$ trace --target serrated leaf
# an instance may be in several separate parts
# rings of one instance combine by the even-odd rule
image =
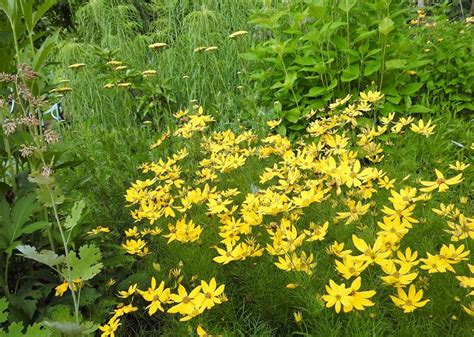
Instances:
[[[80,200],[80,201],[75,203],[71,210],[71,214],[66,218],[64,225],[67,229],[71,231],[78,223],[82,214],[82,212],[85,206],[85,204],[84,200]]]
[[[84,281],[92,279],[95,276],[101,272],[103,265],[100,261],[102,256],[100,250],[93,244],[88,245],[80,246],[78,255],[73,251],[71,251],[69,257],[69,261],[71,268],[71,275],[72,279],[81,279]]]
[[[61,264],[65,262],[65,256],[61,255],[58,255],[52,251],[48,250],[44,250],[40,252],[37,251],[36,248],[28,245],[21,245],[16,248],[21,252],[22,256],[26,258],[31,259],[51,267]]]

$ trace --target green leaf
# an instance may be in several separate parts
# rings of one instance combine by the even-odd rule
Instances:
[[[22,229],[22,233],[25,234],[30,234],[38,230],[40,230],[46,228],[49,224],[49,222],[45,221],[40,221],[25,225]]]
[[[394,30],[394,22],[388,17],[386,17],[382,19],[379,24],[379,29],[380,33],[386,36],[392,31]]]
[[[65,262],[65,256],[61,255],[59,256],[54,252],[49,250],[45,250],[38,252],[35,247],[28,245],[21,245],[16,247],[21,253],[20,255],[24,257],[41,263],[51,267],[61,264]]]
[[[340,0],[338,8],[347,13],[352,9],[357,2],[356,0]]]
[[[290,72],[286,75],[284,85],[283,83],[283,87],[287,89],[291,89],[293,87],[295,80],[296,82],[297,77],[297,73],[293,71],[294,72]]]
[[[3,298],[0,298],[0,325],[8,320],[8,313],[7,311],[8,307],[8,303],[6,299],[6,298],[1,297]]]
[[[364,76],[368,76],[379,70],[381,66],[381,62],[379,61],[366,61],[364,65]]]
[[[89,335],[96,331],[98,327],[95,323],[88,321],[83,322],[79,325],[74,322],[66,322],[50,321],[46,321],[42,323],[50,329],[60,332],[63,335],[70,336],[74,336]]]
[[[75,252],[71,250],[69,257],[69,261],[71,268],[71,275],[72,279],[76,279],[80,278],[85,281],[91,279],[98,274],[99,274],[103,266],[104,265],[100,262],[101,258],[101,251],[93,244],[88,245],[84,245],[79,248],[79,256],[77,256]]]
[[[287,111],[285,115],[285,119],[292,123],[293,123],[297,122],[301,115],[300,116],[300,112],[298,108],[294,108],[294,109]]]
[[[34,194],[28,194],[15,201],[14,205],[9,216],[6,216],[6,212],[9,207],[6,201],[2,199],[0,209],[1,209],[2,221],[4,230],[2,234],[10,244],[18,238],[23,234],[24,234],[23,229],[24,225],[32,215],[37,209],[38,205],[36,202]]]
[[[34,57],[32,61],[32,66],[33,70],[38,71],[39,71],[52,49],[57,45],[57,40],[60,32],[56,32],[55,34],[47,38],[36,52]]]
[[[298,64],[303,65],[313,65],[317,63],[317,61],[314,57],[306,56],[298,56],[295,58],[295,62]]]
[[[403,59],[394,59],[386,62],[385,67],[386,65],[386,70],[397,69],[399,69],[403,67],[407,64],[407,60]]]
[[[82,212],[85,206],[85,204],[84,200],[80,200],[80,201],[75,203],[71,210],[71,214],[66,218],[64,225],[67,229],[71,231],[78,223],[82,214]]]
[[[420,105],[414,105],[410,107],[409,110],[410,113],[428,113],[432,111],[432,109],[430,109],[424,106]]]
[[[34,13],[33,16],[33,29],[39,21],[49,9],[57,3],[57,0],[45,0],[38,8]],[[31,0],[27,0],[29,1]]]
[[[348,82],[354,80],[358,78],[360,74],[359,64],[352,64],[352,65],[345,69],[344,70],[342,74],[341,81],[344,82]]]
[[[400,91],[400,92],[402,95],[411,96],[415,94],[417,92],[423,87],[423,83],[409,83],[401,88]]]
[[[314,87],[309,90],[309,92],[304,96],[311,97],[317,97],[322,95],[326,92],[326,88],[324,87]]]

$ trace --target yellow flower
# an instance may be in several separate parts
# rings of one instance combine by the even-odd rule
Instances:
[[[449,168],[456,171],[463,171],[470,166],[470,164],[466,164],[459,161],[456,161],[456,163],[454,165],[452,164],[449,165]]]
[[[458,184],[463,180],[462,177],[462,173],[452,178],[448,179],[446,179],[442,173],[439,170],[435,169],[436,177],[437,175],[437,180],[432,182],[430,181],[420,181],[421,184],[426,187],[421,188],[419,189],[423,192],[430,192],[436,189],[440,192],[444,192],[449,189],[449,186]]]
[[[132,83],[128,82],[123,82],[125,83],[119,83],[118,82],[117,87],[120,87],[127,88],[132,86]]]
[[[155,70],[146,70],[142,72],[142,76],[145,78],[152,77],[156,75],[157,73],[157,71]]]
[[[97,235],[101,233],[109,233],[110,231],[111,230],[107,227],[97,226],[98,227],[94,228],[87,232],[88,234],[93,235]]]
[[[435,133],[433,131],[436,126],[435,125],[431,125],[431,119],[425,124],[423,120],[419,119],[418,124],[412,123],[411,126],[411,130],[416,133],[423,135],[426,137],[428,137]]]
[[[235,38],[243,36],[247,34],[248,34],[248,32],[244,30],[240,30],[242,31],[237,31],[230,34],[229,37],[230,38]]]
[[[205,52],[210,52],[218,50],[218,47],[216,46],[209,46],[211,47],[207,47],[204,51]]]
[[[415,75],[417,72],[414,70],[409,70],[405,72],[410,75]]]
[[[462,305],[463,308],[466,313],[471,316],[474,317],[474,301],[470,302],[469,306],[466,306]]]
[[[223,292],[225,288],[225,285],[224,285],[217,286],[217,284],[215,278],[212,278],[209,283],[205,282],[206,281],[201,281],[201,286],[202,292],[204,296],[204,299],[202,303],[202,306],[208,309],[212,308],[215,304],[219,304],[221,303],[221,299],[219,297]]]
[[[360,92],[361,99],[372,103],[382,99],[384,96],[381,92],[368,90],[370,91],[366,92],[368,93]]]
[[[396,306],[401,307],[404,311],[404,313],[410,313],[417,309],[423,307],[430,301],[428,300],[421,301],[423,295],[423,291],[421,288],[418,292],[413,284],[411,285],[407,294],[402,288],[397,288],[398,297],[390,295],[390,297]]]
[[[103,331],[102,332],[101,337],[115,337],[115,333],[118,328],[121,324],[119,319],[115,317],[112,317],[107,324],[103,326],[99,326],[99,330]]]
[[[124,291],[119,291],[117,297],[122,298],[127,298],[134,295],[137,291],[137,284],[134,284],[129,286],[128,290]]]
[[[301,325],[303,323],[303,319],[302,312],[300,311],[296,311],[293,313],[295,321],[298,325]]]
[[[158,288],[156,288],[156,280],[153,276],[151,280],[151,285],[147,291],[139,291],[140,294],[146,302],[152,302],[146,307],[150,316],[156,313],[157,310],[164,312],[162,304],[167,302],[170,297],[170,289],[165,287],[164,281],[161,282]]]
[[[56,293],[55,291],[55,296],[60,297],[64,295],[64,294],[68,289],[68,282],[66,281],[61,284],[55,287]]]
[[[273,120],[267,121],[267,125],[272,129],[273,129],[279,125],[282,121],[282,119],[278,119],[280,120]]]
[[[294,289],[298,287],[300,285],[293,283],[288,283],[286,286],[286,288],[290,289]]]
[[[343,309],[345,313],[346,312],[352,311],[352,307],[351,303],[352,299],[350,295],[353,289],[349,288],[346,288],[345,284],[338,285],[332,280],[330,280],[328,285],[325,286],[327,294],[322,296],[322,298],[326,303],[326,307],[329,308],[334,306],[337,314]]]
[[[72,64],[68,66],[68,68],[76,70],[77,69],[79,69],[85,66],[87,64],[83,63],[74,63],[76,64]]]
[[[105,90],[106,89],[110,89],[116,86],[115,85],[115,84],[112,83],[108,83],[104,85]]]
[[[200,47],[196,47],[193,51],[195,53],[197,53],[205,51],[207,48],[207,46],[198,46]]]
[[[124,62],[113,60],[109,61],[106,64],[114,67],[121,66],[123,63]]]
[[[154,43],[149,45],[148,47],[151,49],[157,49],[155,50],[169,46],[165,43],[159,42],[158,43]]]
[[[208,334],[200,324],[197,327],[196,332],[199,337],[222,337],[222,335],[214,335]]]

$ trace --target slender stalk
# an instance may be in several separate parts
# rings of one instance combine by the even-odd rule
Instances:
[[[68,284],[71,291],[74,307],[74,313],[76,324],[80,325],[79,310],[79,301],[74,291],[73,284],[71,269],[71,266],[69,262],[69,254],[67,241],[63,230],[61,224],[57,210],[56,204],[49,185],[47,186],[51,201],[55,219],[60,232],[61,237],[65,253],[66,260]]]

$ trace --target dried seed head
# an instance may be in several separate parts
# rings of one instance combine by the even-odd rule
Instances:
[[[42,175],[45,177],[49,177],[53,171],[51,167],[52,166],[44,166],[43,168]]]
[[[3,129],[6,136],[8,136],[12,134],[16,131],[17,125],[16,121],[14,120],[5,120],[3,124]]]
[[[24,79],[27,80],[32,80],[38,77],[38,73],[34,71],[31,67],[25,64],[19,64],[18,68],[19,72],[20,73],[22,74]]]
[[[57,143],[59,140],[59,136],[55,131],[51,130],[46,130],[44,134],[44,136],[46,143],[51,144]]]
[[[22,157],[26,158],[31,156],[34,152],[35,148],[34,146],[26,145],[27,144],[22,144],[20,149],[20,153]]]

